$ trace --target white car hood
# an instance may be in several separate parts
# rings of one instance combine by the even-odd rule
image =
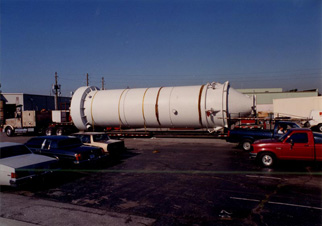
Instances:
[[[14,168],[20,168],[47,162],[53,161],[57,161],[56,159],[46,156],[34,154],[27,154],[23,155],[16,156],[0,159],[0,164],[3,165]]]

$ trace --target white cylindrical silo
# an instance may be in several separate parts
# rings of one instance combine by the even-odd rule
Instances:
[[[76,127],[80,130],[85,130],[91,127],[99,126],[99,127],[156,128],[204,128],[213,129],[227,127],[228,123],[227,121],[229,114],[235,114],[239,116],[245,116],[250,114],[252,110],[253,102],[252,98],[242,94],[229,87],[229,81],[223,84],[217,83],[209,83],[205,85],[194,86],[165,87],[109,90],[100,90],[96,87],[81,87],[74,93],[71,104],[71,116]]]

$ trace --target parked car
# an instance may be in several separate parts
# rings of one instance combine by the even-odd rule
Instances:
[[[33,154],[25,145],[17,143],[7,142],[0,142],[0,185],[13,186],[15,187],[26,183],[36,178],[42,177],[59,169],[57,163],[58,161],[54,158]]]
[[[35,154],[45,155],[53,157],[59,160],[61,164],[66,165],[82,165],[89,162],[95,162],[101,159],[103,159],[107,156],[102,148],[92,147],[87,146],[83,145],[83,144],[79,138],[71,136],[41,136],[32,138],[26,142],[26,146],[30,148]]]
[[[289,121],[276,121],[275,125],[273,130],[255,129],[235,129],[231,130],[228,132],[228,136],[226,140],[228,142],[235,143],[239,143],[239,145],[243,150],[247,151],[251,151],[252,149],[252,143],[257,140],[263,139],[267,139],[278,138],[283,135],[283,133],[289,129],[294,128],[300,128],[300,127],[297,123]],[[282,130],[278,129],[282,128]]]
[[[106,133],[102,132],[77,132],[79,133],[74,133],[73,136],[75,136],[79,138],[85,145],[93,146],[103,148],[104,152],[112,156],[117,156],[122,152],[126,149],[125,148],[124,141],[122,140],[111,139]]]
[[[271,167],[275,164],[277,160],[286,160],[309,161],[322,161],[322,134],[318,133],[314,133],[309,129],[291,129],[284,135],[280,139],[272,140],[261,140],[253,142],[253,150],[250,154],[250,157],[257,160],[264,167]]]

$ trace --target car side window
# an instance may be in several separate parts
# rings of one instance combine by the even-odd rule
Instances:
[[[41,149],[44,149],[49,150],[51,146],[51,141],[49,140],[44,140],[43,144],[42,145]]]
[[[291,136],[287,141],[288,142],[290,142],[290,140],[293,140],[293,143],[308,143],[308,137],[307,133],[296,133],[292,135]]]
[[[83,144],[84,143],[90,143],[90,137],[86,135],[81,136],[80,138]]]

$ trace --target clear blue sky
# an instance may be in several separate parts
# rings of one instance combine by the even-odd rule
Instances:
[[[67,95],[78,87],[86,85],[86,73],[89,73],[89,84],[101,87],[101,78],[104,77],[106,89],[191,85],[197,85],[215,81],[223,83],[228,80],[233,88],[281,88],[285,90],[297,88],[301,90],[318,88],[322,92],[322,39],[322,0],[316,0],[141,0],[19,0],[1,0],[1,91],[6,92],[20,92],[48,95],[54,82],[54,73],[58,73],[63,95]]]

